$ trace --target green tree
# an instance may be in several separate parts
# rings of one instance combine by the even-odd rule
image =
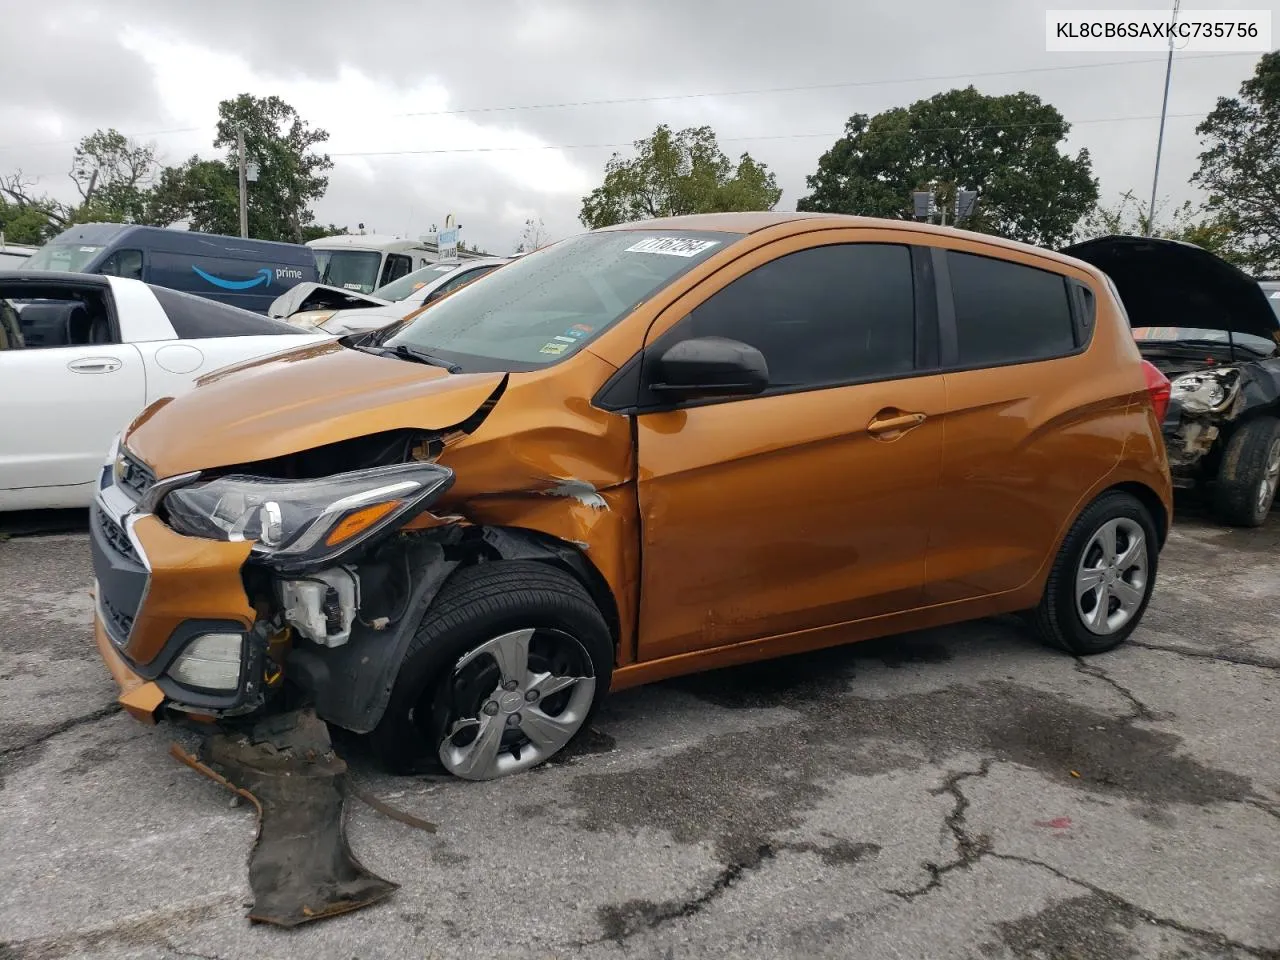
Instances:
[[[147,203],[150,186],[159,171],[155,145],[138,144],[114,129],[100,129],[82,139],[74,151],[70,176],[81,198],[78,204],[65,208],[67,222],[147,223]]]
[[[168,225],[181,221],[189,221],[190,229],[203,232],[239,235],[238,206],[238,186],[235,172],[222,160],[205,160],[193,155],[183,164],[163,169],[147,199],[147,220],[152,223]]]
[[[1262,275],[1280,271],[1280,51],[1274,51],[1261,57],[1253,77],[1243,83],[1236,98],[1219,98],[1214,109],[1196,129],[1206,149],[1199,156],[1200,166],[1191,181],[1208,191],[1206,206],[1233,234],[1241,265]]]
[[[616,152],[606,164],[603,184],[583,198],[580,221],[590,229],[636,220],[697,213],[772,209],[782,196],[774,175],[744,152],[736,164],[721,151],[711,127],[688,128],[675,133],[666,125],[659,125],[652,137],[635,142],[636,157],[627,160]]]
[[[27,180],[19,170],[13,174],[0,177],[0,232],[4,233],[6,242],[21,244],[40,245],[59,232],[65,225],[60,205],[48,196],[35,194],[36,181]]]
[[[1236,260],[1238,255],[1231,245],[1232,232],[1224,223],[1185,200],[1181,205],[1167,213],[1157,208],[1156,226],[1151,235],[1159,238],[1177,240],[1197,245],[1229,260]],[[1133,190],[1126,190],[1117,203],[1110,206],[1099,204],[1081,220],[1076,232],[1076,239],[1080,241],[1104,236],[1117,235],[1146,236],[1150,223],[1148,204],[1140,200]]]
[[[219,103],[219,118],[214,146],[228,151],[223,159],[207,160],[194,156],[180,166],[163,170],[149,199],[146,215],[156,222],[171,223],[187,219],[194,231],[239,235],[237,132],[243,129],[246,161],[258,163],[258,181],[248,184],[247,211],[250,237],[299,243],[314,236],[315,217],[309,205],[323,196],[329,180],[322,174],[334,166],[328,155],[315,152],[315,148],[329,139],[326,130],[311,128],[292,107],[276,96],[261,98],[243,94]]]
[[[315,153],[314,148],[328,141],[329,134],[323,129],[311,129],[292,107],[276,96],[261,98],[242,93],[233,100],[222,101],[219,106],[219,121],[214,146],[235,149],[238,127],[243,129],[247,157],[260,165],[259,180],[250,186],[248,207],[250,235],[258,238],[301,242],[303,229],[315,221],[309,205],[324,196],[329,179],[322,174],[334,166],[328,155]]]
[[[303,228],[301,242],[305,243],[317,239],[333,236],[347,235],[351,231],[346,227],[340,227],[331,223],[327,225],[313,224]]]
[[[1054,248],[1069,239],[1076,224],[1097,202],[1098,192],[1088,151],[1082,148],[1073,158],[1058,149],[1071,128],[1056,108],[1025,92],[1002,96],[986,96],[972,87],[950,91],[875,115],[855,114],[847,121],[845,134],[820,158],[816,172],[806,179],[811,193],[798,202],[797,210],[855,214],[900,219],[911,217],[911,192],[933,186],[941,204],[951,204],[958,188],[978,190],[978,207],[964,227]]]

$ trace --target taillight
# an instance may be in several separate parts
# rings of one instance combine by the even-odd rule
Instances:
[[[1157,420],[1163,422],[1169,405],[1171,394],[1170,380],[1153,364],[1149,361],[1143,359],[1142,364],[1147,389],[1151,396]]]

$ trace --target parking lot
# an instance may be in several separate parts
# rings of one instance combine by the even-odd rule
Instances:
[[[248,924],[246,859],[256,831],[253,809],[168,757],[175,729],[144,727],[115,710],[112,685],[91,646],[89,556],[82,532],[13,537],[0,549],[0,958],[19,957],[766,957],[963,958],[1280,957],[1280,610],[1280,519],[1259,530],[1229,530],[1183,515],[1164,554],[1154,601],[1134,641],[1115,653],[1081,662],[1037,646],[1014,619],[982,622],[640,688],[613,697],[575,756],[528,774],[488,783],[383,776],[359,755],[349,758],[358,784],[400,809],[439,824],[436,835],[413,829],[353,800],[348,812],[349,843],[366,867],[402,885],[390,899],[367,910],[286,932]]]

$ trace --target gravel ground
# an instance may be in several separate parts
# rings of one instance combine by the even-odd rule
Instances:
[[[440,825],[434,836],[396,822],[357,802],[348,811],[349,842],[363,864],[403,886],[389,900],[364,911],[286,932],[248,924],[246,859],[256,830],[252,807],[230,807],[226,791],[169,759],[174,729],[141,726],[115,710],[112,687],[88,639],[90,567],[83,532],[17,537],[0,544],[0,957],[352,957],[822,957],[1089,960],[1093,958],[1280,958],[1280,518],[1257,531],[1226,530],[1183,516],[1164,554],[1155,600],[1131,644],[1084,662],[1038,647],[1014,620],[993,620],[660,684],[614,696],[573,758],[490,785],[384,776],[359,756],[351,758],[354,779],[384,800]]]

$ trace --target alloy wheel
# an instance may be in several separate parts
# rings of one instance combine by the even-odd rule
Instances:
[[[1145,533],[1138,522],[1126,516],[1107,521],[1093,534],[1085,548],[1078,566],[1075,591],[1077,613],[1086,629],[1099,636],[1111,635],[1121,629],[1137,614],[1146,596],[1149,566]]]
[[[592,661],[584,646],[576,638],[560,631],[525,629],[505,633],[480,644],[456,662],[442,695],[449,698],[437,755],[445,768],[458,777],[470,780],[488,780],[529,769],[556,754],[576,735],[588,716],[594,699],[596,683]]]

